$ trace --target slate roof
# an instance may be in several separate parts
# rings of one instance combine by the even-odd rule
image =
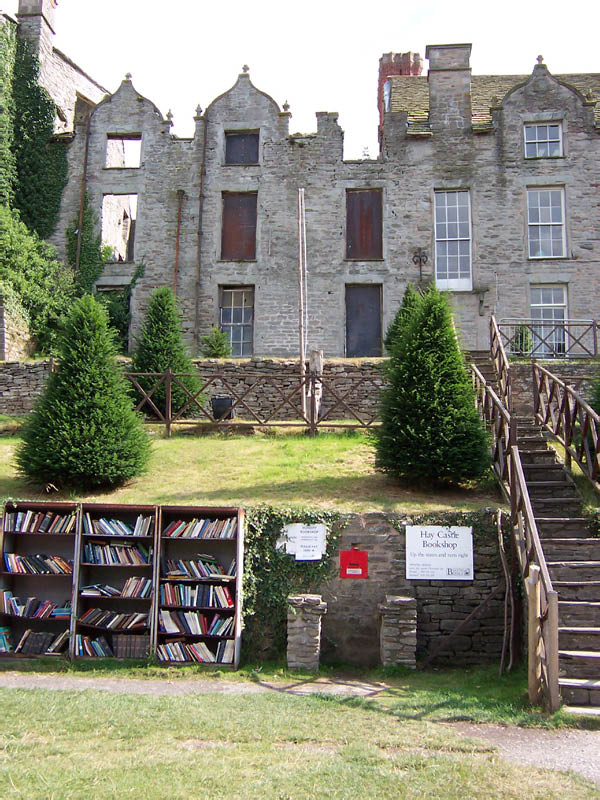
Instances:
[[[391,111],[396,112],[408,112],[408,133],[415,135],[429,134],[430,130],[428,121],[429,111],[429,93],[427,76],[397,76],[390,78],[392,83],[391,100]],[[471,82],[472,122],[474,130],[486,130],[491,127],[492,117],[490,109],[494,96],[501,101],[508,91],[529,79],[530,75],[472,75]],[[600,73],[566,74],[553,76],[562,82],[572,86],[585,96],[590,89],[597,100],[595,111],[596,125],[600,128]]]

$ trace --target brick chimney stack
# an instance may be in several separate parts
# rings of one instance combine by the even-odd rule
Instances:
[[[383,121],[383,115],[385,110],[384,95],[384,89],[386,81],[393,76],[419,76],[422,72],[422,60],[420,54],[409,52],[403,53],[387,53],[382,55],[379,64],[378,95],[379,123],[381,128]]]

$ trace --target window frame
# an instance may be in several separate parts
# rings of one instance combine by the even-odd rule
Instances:
[[[529,288],[529,311],[533,329],[540,328],[538,344],[532,343],[531,356],[543,357],[552,354],[564,355],[566,342],[565,331],[555,330],[549,344],[543,341],[546,336],[544,328],[551,328],[558,323],[568,321],[568,283],[542,283],[540,284],[531,284]],[[533,303],[533,292],[538,291],[542,292],[549,289],[551,290],[562,289],[562,303],[546,302]],[[563,309],[563,315],[562,319],[549,318],[545,319],[542,315],[538,318],[534,316],[534,309],[549,309],[553,311],[557,309]]]
[[[258,191],[222,191],[221,196],[221,238],[220,261],[252,262],[257,260],[257,254],[258,204]],[[230,237],[226,235],[229,232],[225,228],[230,224],[228,213],[234,214],[234,209],[226,210],[226,205],[229,198],[241,196],[254,196],[253,253],[250,255],[248,250],[246,255],[235,255],[233,250],[227,251],[225,247],[226,241],[230,244]],[[242,247],[238,252],[242,252]]]
[[[549,120],[545,121],[531,121],[523,123],[523,135],[524,157],[527,160],[555,159],[564,157],[564,136],[562,120]],[[542,145],[545,144],[549,147],[550,143],[558,141],[559,149],[558,154],[542,154],[528,155],[527,148],[528,144]],[[553,139],[550,138],[549,130],[547,138],[541,139],[537,139],[537,128],[547,128],[552,127],[558,127],[558,140]],[[536,128],[536,140],[527,140],[527,131],[531,128]]]
[[[440,290],[457,291],[472,291],[473,285],[473,239],[471,194],[470,189],[461,187],[452,189],[434,189],[434,241],[435,263],[435,284]],[[448,220],[447,214],[444,222],[438,223],[438,198],[442,196],[454,195],[465,194],[467,198],[468,236],[457,236],[438,236],[438,224],[446,225],[454,224],[455,220]],[[439,278],[440,259],[455,255],[459,257],[464,254],[457,252],[456,254],[440,253],[441,246],[450,242],[468,242],[469,277],[445,278]],[[448,264],[446,264],[446,275],[449,271]],[[456,225],[461,221],[457,219]],[[460,262],[459,264],[459,276],[460,274]],[[445,208],[449,207],[446,203]],[[460,243],[458,249],[460,250]]]
[[[228,333],[230,344],[232,348],[232,357],[237,358],[252,357],[254,350],[254,335],[255,301],[256,294],[254,285],[234,285],[226,284],[219,287],[219,327],[222,332]],[[233,308],[242,308],[242,322],[233,322]],[[242,337],[240,341],[234,343],[233,338],[233,330],[242,328]],[[223,309],[231,309],[232,313],[230,322],[223,322]],[[243,294],[241,307],[233,304],[235,292]],[[248,306],[244,304],[245,296],[248,292],[252,292],[252,305]],[[249,322],[243,319],[243,309],[251,308],[250,318]],[[231,293],[232,304],[226,306],[224,303],[225,295]],[[243,330],[245,328],[249,329],[250,333],[249,340],[244,337]],[[244,344],[249,342],[250,353],[244,353]],[[242,352],[238,353],[234,352],[236,344],[240,344]]]
[[[564,186],[527,186],[526,191],[527,240],[527,260],[560,259],[568,258],[566,220],[566,199]],[[533,194],[543,192],[560,192],[561,221],[557,222],[551,220],[537,221],[531,221],[531,213],[537,209],[538,213],[545,206],[538,205],[534,206],[530,205],[530,198]],[[560,237],[562,252],[557,256],[553,251],[549,254],[543,253],[532,255],[532,244],[535,240],[539,243],[543,241],[540,235],[537,239],[532,239],[531,233],[534,228],[540,229],[547,228],[554,229],[559,227],[562,231]],[[549,242],[559,241],[551,235]],[[552,204],[548,207],[552,210]]]
[[[224,130],[224,141],[223,164],[226,166],[255,166],[260,164],[260,129],[251,129],[249,130]],[[243,136],[249,136],[256,137],[256,161],[238,161],[228,160],[228,141],[232,141],[234,137],[240,137]]]
[[[384,208],[383,187],[349,187],[345,189],[346,207],[345,252],[345,260],[354,261],[384,261],[383,244],[383,212]],[[361,218],[368,213],[368,208],[358,205],[356,210],[351,207],[350,196],[357,197],[362,194],[378,195],[379,205],[377,212],[379,216],[377,230],[371,228],[372,238],[376,240],[368,255],[366,253],[368,248],[362,249],[360,238]],[[358,214],[358,236],[351,221],[353,217],[353,212]],[[351,237],[350,231],[354,232]]]

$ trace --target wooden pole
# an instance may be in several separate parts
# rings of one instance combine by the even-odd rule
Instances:
[[[317,432],[317,427],[322,396],[323,350],[311,350],[309,357],[310,387],[310,435],[314,437]]]
[[[166,370],[165,389],[166,396],[165,413],[166,433],[168,439],[171,435],[172,401],[172,371],[170,367]]]
[[[560,707],[559,676],[558,629],[558,594],[555,590],[548,593],[548,607],[546,624],[545,649],[546,653],[547,675],[549,695],[547,699],[548,707],[548,711],[555,712]]]
[[[304,252],[303,237],[304,227],[303,223],[304,209],[304,189],[300,188],[298,191],[298,266],[299,288],[299,307],[298,311],[299,323],[299,348],[300,376],[302,383],[301,395],[302,413],[306,417],[306,386],[304,382],[306,369],[305,360],[304,319],[304,280],[303,276],[304,270],[303,264],[304,260]]]
[[[541,595],[540,588],[540,568],[536,565],[532,564],[529,569],[529,573],[526,580],[526,587],[528,599],[528,690],[530,702],[535,705],[541,704],[542,698],[542,687],[541,678],[542,674],[541,653],[541,646],[542,642],[540,620]]]

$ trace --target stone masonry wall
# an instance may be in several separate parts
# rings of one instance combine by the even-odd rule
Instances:
[[[561,379],[582,395],[585,399],[589,399],[592,382],[600,376],[600,362],[582,359],[578,361],[555,360],[539,363]],[[533,391],[531,362],[516,363],[514,362],[510,365],[514,410],[517,415],[528,416],[533,415]]]
[[[495,534],[494,509],[472,515],[473,524],[466,514],[458,525],[469,525],[487,521],[487,534],[474,532],[474,581],[407,581],[405,577],[405,541],[404,524],[414,524],[399,515],[379,513],[351,515],[341,537],[340,550],[350,549],[353,544],[360,550],[367,550],[369,559],[369,577],[365,579],[342,579],[337,576],[318,589],[329,610],[322,620],[321,662],[337,662],[373,666],[379,662],[379,605],[385,602],[386,595],[401,595],[417,598],[417,659],[423,659],[503,581]],[[502,593],[489,604],[482,615],[471,622],[436,659],[436,663],[466,665],[499,659],[503,638],[503,600]],[[436,523],[432,517],[428,524],[448,524],[446,520]]]
[[[51,368],[49,361],[38,361],[34,362],[7,362],[0,365],[0,413],[12,416],[20,416],[24,415],[32,410],[35,400],[42,392]]]
[[[0,361],[16,361],[29,357],[32,352],[32,343],[27,322],[16,312],[10,312],[2,302],[2,298],[0,295]]]

